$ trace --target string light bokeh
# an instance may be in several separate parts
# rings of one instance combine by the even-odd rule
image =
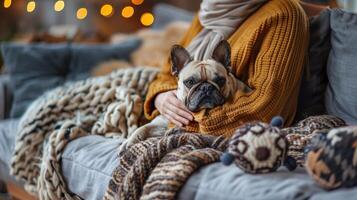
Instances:
[[[133,16],[135,11],[133,7],[131,6],[127,6],[123,8],[122,11],[122,16],[125,18],[129,18]]]
[[[64,9],[65,5],[65,2],[63,0],[60,0],[56,1],[54,5],[54,9],[56,12],[60,12]]]
[[[36,2],[34,1],[29,1],[27,4],[27,9],[26,7],[27,11],[27,12],[31,13],[32,11],[33,13],[36,8]]]
[[[121,13],[121,17],[128,19],[128,18],[132,18],[135,14],[135,6],[139,6],[143,4],[145,0],[132,0],[130,1],[132,5],[125,5],[124,4],[122,8],[116,8],[112,5],[108,3],[103,4],[98,11],[98,14],[107,18],[111,17],[115,15],[115,11],[116,9],[121,10],[120,15]],[[138,19],[143,26],[150,26],[154,23],[155,19],[154,15],[150,12],[146,12],[139,16],[138,15]],[[87,16],[89,11],[86,7],[81,7],[79,8],[78,8],[75,14],[76,19],[80,20],[84,20]],[[53,5],[53,8],[54,12],[60,12],[64,10],[65,6],[65,1],[67,0],[56,0]],[[29,0],[26,5],[26,11],[29,13],[35,12],[36,8],[36,0],[30,0]],[[3,7],[9,9],[11,6],[13,2],[12,0],[3,0]]]
[[[100,14],[105,17],[109,17],[114,13],[113,6],[109,4],[105,4],[101,7],[100,12]]]
[[[76,15],[77,19],[82,20],[86,18],[87,16],[87,9],[85,8],[79,8],[77,11]]]
[[[149,13],[146,13],[142,14],[142,15],[140,19],[141,23],[145,26],[151,26],[149,25],[153,24],[154,20],[154,18],[153,14]]]
[[[136,5],[140,5],[145,1],[143,0],[131,0],[132,4]]]
[[[4,0],[4,4],[3,2],[4,8],[9,8],[11,6],[12,2],[12,0]]]

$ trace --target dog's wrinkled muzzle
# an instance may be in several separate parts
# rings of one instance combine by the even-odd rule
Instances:
[[[213,82],[209,81],[205,81],[205,82],[200,83],[191,88],[185,100],[185,105],[190,111],[195,112],[196,112],[203,109],[210,109],[223,104],[224,102],[224,97],[221,93],[218,85],[217,85]]]

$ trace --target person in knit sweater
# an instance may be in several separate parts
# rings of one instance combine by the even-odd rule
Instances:
[[[174,124],[184,127],[187,131],[204,133],[214,135],[223,135],[229,137],[243,123],[255,120],[270,121],[273,116],[280,115],[286,120],[285,125],[290,125],[293,121],[296,110],[299,85],[305,63],[309,37],[308,32],[308,19],[297,0],[269,0],[245,20],[228,39],[232,49],[231,60],[232,71],[239,79],[244,81],[253,91],[249,93],[238,92],[222,106],[217,107],[210,110],[191,114],[176,97],[177,79],[171,75],[170,64],[164,65],[160,73],[150,85],[144,106],[145,116],[150,120],[161,114]],[[190,28],[182,41],[181,45],[187,47],[196,35],[203,29],[197,16],[193,21]]]

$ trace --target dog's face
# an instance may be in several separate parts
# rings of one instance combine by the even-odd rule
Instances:
[[[178,83],[177,96],[191,112],[196,112],[203,109],[209,109],[223,104],[231,95],[235,93],[236,78],[230,73],[230,58],[231,54],[230,47],[227,41],[223,41],[218,44],[212,55],[212,59],[201,61],[197,61],[193,60],[185,48],[178,45],[176,45],[172,48],[171,55],[172,68],[171,69],[172,74],[178,78]]]

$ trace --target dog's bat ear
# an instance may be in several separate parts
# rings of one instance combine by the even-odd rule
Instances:
[[[229,70],[231,63],[231,49],[229,44],[226,40],[222,40],[217,46],[213,52],[212,57],[215,60],[220,63]]]
[[[177,76],[178,76],[179,73],[187,63],[189,63],[192,59],[188,51],[183,47],[179,45],[174,45],[171,50],[171,71],[172,75]]]

